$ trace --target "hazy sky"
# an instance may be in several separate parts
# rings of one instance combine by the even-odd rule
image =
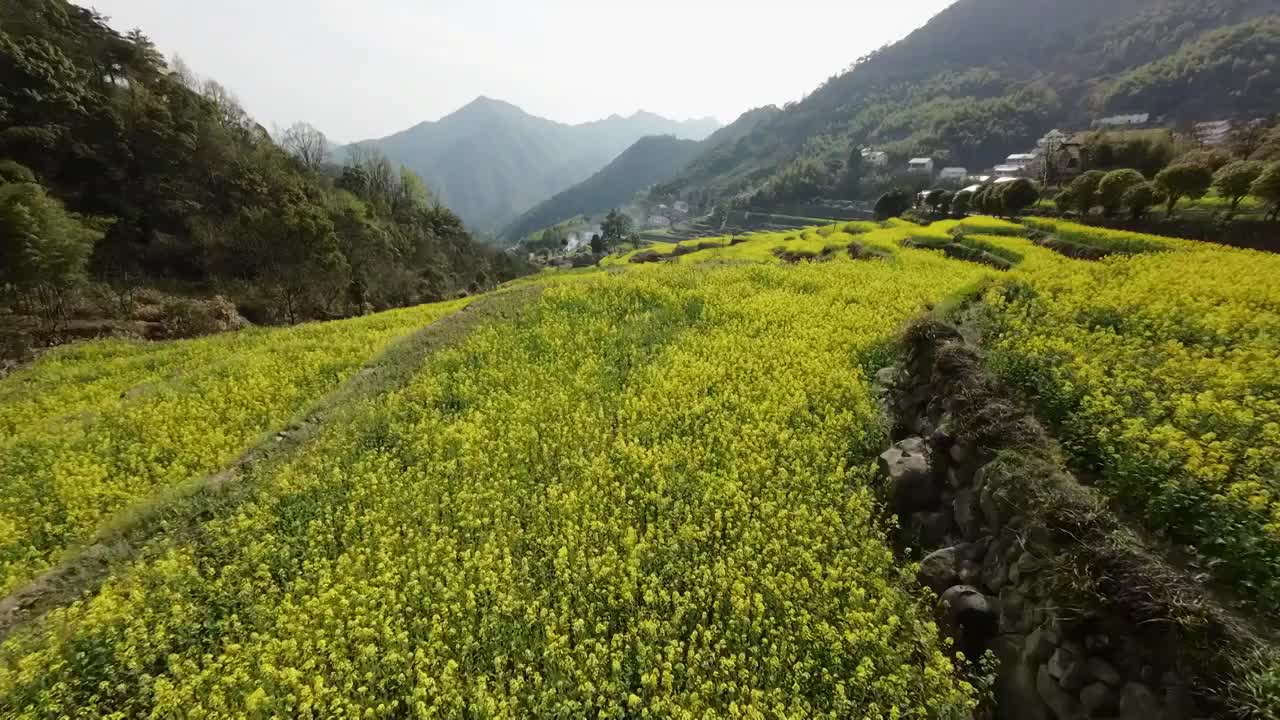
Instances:
[[[253,117],[268,127],[306,119],[339,142],[378,137],[443,116],[481,95],[507,100],[532,113],[564,122],[581,122],[643,109],[680,119],[713,115],[726,124],[751,107],[795,100],[867,52],[903,36],[953,1],[943,0],[549,0],[81,0],[109,16],[118,31],[141,28],[167,56],[180,55],[197,74],[214,78],[233,91]]]

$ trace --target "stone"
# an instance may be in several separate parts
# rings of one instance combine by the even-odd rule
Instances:
[[[959,561],[960,549],[956,547],[949,547],[934,552],[925,557],[921,562],[917,577],[918,582],[923,586],[928,587],[936,593],[941,594],[948,588],[957,585],[959,580]]]
[[[1047,666],[1050,675],[1054,680],[1059,681],[1064,677],[1068,665],[1073,663],[1074,659],[1069,652],[1063,648],[1058,647],[1048,661]]]
[[[967,539],[972,539],[977,537],[982,533],[981,512],[978,502],[978,492],[968,489],[962,489],[957,492],[952,505],[955,522],[962,535]]]
[[[1100,682],[1095,682],[1086,686],[1080,693],[1080,702],[1085,711],[1092,716],[1112,714],[1117,710],[1119,705],[1119,694],[1116,689]],[[1156,720],[1154,717],[1148,720]]]
[[[1120,674],[1112,664],[1097,656],[1091,657],[1087,661],[1090,672],[1094,678],[1112,687],[1118,687],[1122,684],[1122,679]]]
[[[1022,638],[1007,635],[996,638],[991,648],[1000,663],[994,691],[995,704],[998,709],[998,717],[1013,720],[1054,720],[1041,700],[1036,685],[1036,665],[1023,661],[1024,648]]]
[[[967,442],[955,442],[950,448],[948,454],[952,462],[957,466],[963,466],[972,460],[975,455],[975,450],[971,444]]]
[[[880,455],[879,462],[881,471],[888,479],[891,488],[894,511],[902,518],[914,512],[935,510],[940,500],[940,488],[933,478],[928,453],[923,440],[917,437],[905,439]]]
[[[1079,691],[1094,679],[1089,672],[1085,659],[1078,657],[1066,666],[1063,674],[1059,680],[1060,685],[1066,690],[1071,691]]]
[[[999,628],[1002,633],[1018,632],[1023,620],[1025,604],[1025,598],[1013,588],[1007,587],[1000,592],[1000,617]]]
[[[1167,720],[1189,720],[1194,716],[1196,709],[1195,702],[1190,691],[1185,685],[1177,684],[1167,688],[1165,694],[1165,707]]]
[[[957,585],[946,590],[940,597],[936,611],[940,624],[950,636],[956,640],[957,647],[968,657],[977,658],[981,656],[998,631],[998,611],[994,603],[975,587],[964,585]]]
[[[1145,684],[1131,682],[1125,684],[1120,694],[1119,707],[1119,717],[1123,720],[1151,720],[1155,718],[1163,718],[1163,707],[1159,700]]]
[[[978,493],[978,505],[982,511],[982,516],[987,522],[987,526],[998,533],[1005,524],[1000,520],[1004,520],[1004,513],[1001,509],[1000,502],[991,486],[984,484],[982,491]]]
[[[1036,664],[1044,663],[1052,656],[1056,649],[1056,645],[1052,640],[1045,626],[1039,626],[1029,635],[1025,645],[1026,656],[1029,661]]]
[[[1050,709],[1058,720],[1083,720],[1087,717],[1075,694],[1063,690],[1051,675],[1047,665],[1041,665],[1036,680],[1037,691],[1041,699]],[[1154,720],[1152,717],[1146,720]]]
[[[965,561],[961,563],[960,576],[962,584],[970,585],[979,584],[981,580],[982,569],[981,565],[972,561]]]
[[[907,526],[912,535],[918,538],[923,547],[931,548],[949,545],[953,527],[951,517],[949,513],[939,511],[937,512],[922,512],[913,514]]]
[[[1008,571],[997,546],[993,546],[988,552],[983,561],[981,577],[984,585],[992,591],[997,592],[1007,583]]]
[[[879,369],[875,375],[875,383],[886,388],[895,388],[902,380],[904,374],[902,370],[894,366]]]

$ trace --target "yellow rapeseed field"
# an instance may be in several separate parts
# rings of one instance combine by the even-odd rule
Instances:
[[[494,717],[844,718],[967,717],[974,700],[913,593],[910,568],[896,568],[872,500],[873,459],[887,441],[866,377],[888,358],[900,326],[930,303],[979,281],[989,271],[916,249],[895,259],[799,265],[735,264],[641,266],[552,284],[516,318],[479,328],[459,347],[438,353],[401,389],[352,410],[352,419],[328,427],[283,465],[256,470],[253,498],[187,537],[174,539],[109,580],[101,591],[10,636],[0,651],[0,715],[7,717]]]

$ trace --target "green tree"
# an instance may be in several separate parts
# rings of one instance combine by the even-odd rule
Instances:
[[[959,217],[964,217],[969,211],[971,207],[973,198],[973,192],[968,190],[961,190],[954,195],[951,206],[951,211],[954,216]]]
[[[1230,200],[1232,213],[1236,211],[1243,198],[1249,194],[1253,183],[1262,175],[1263,167],[1262,163],[1247,161],[1237,161],[1221,167],[1215,174],[1213,178],[1213,185],[1221,196]]]
[[[1205,195],[1212,184],[1213,176],[1209,169],[1201,165],[1183,163],[1171,166],[1160,172],[1155,179],[1155,184],[1166,199],[1166,216],[1173,216],[1177,202],[1183,197],[1198,199]]]
[[[1269,204],[1271,208],[1267,216],[1273,220],[1280,218],[1280,162],[1269,164],[1254,183],[1251,189],[1251,194]]]
[[[880,197],[875,204],[874,211],[877,219],[883,220],[900,216],[912,208],[913,204],[911,192],[903,188],[894,188]]]
[[[593,254],[597,255],[601,255],[607,252],[607,248],[601,235],[597,233],[592,235],[590,245]]]
[[[1127,189],[1123,198],[1123,206],[1129,210],[1131,219],[1135,221],[1141,220],[1151,208],[1160,203],[1164,198],[1155,185],[1149,182],[1142,182]]]
[[[31,182],[0,185],[0,284],[13,287],[49,325],[52,331],[65,316],[67,292],[85,280],[87,265],[95,243],[103,237],[100,230],[85,223],[77,216],[66,211],[61,202],[48,196],[44,188]]]
[[[1060,211],[1074,209],[1082,215],[1088,215],[1094,206],[1098,205],[1098,187],[1106,176],[1105,172],[1097,170],[1091,170],[1079,176],[1064,190],[1066,197],[1058,201]]]
[[[1124,195],[1130,188],[1145,182],[1145,178],[1138,171],[1130,169],[1119,169],[1106,174],[1099,183],[1097,195],[1105,216],[1109,218],[1115,216],[1124,206]]]
[[[613,208],[608,214],[601,225],[601,235],[605,248],[611,249],[624,241],[632,232],[634,224],[630,216]]]
[[[1003,210],[1006,215],[1015,216],[1036,203],[1040,197],[1040,192],[1034,183],[1026,178],[1020,178],[1002,187],[1000,198]]]

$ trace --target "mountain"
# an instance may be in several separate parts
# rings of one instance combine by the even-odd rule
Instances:
[[[422,177],[431,189],[471,227],[493,232],[529,208],[592,175],[643,136],[667,134],[690,140],[701,140],[719,127],[713,119],[692,120],[682,123],[641,111],[627,117],[615,116],[574,126],[536,117],[507,102],[481,97],[436,122],[425,122],[385,138],[356,143],[359,147],[382,152],[394,163],[405,165]]]
[[[513,241],[579,214],[593,215],[626,203],[637,191],[669,179],[692,160],[702,149],[702,143],[667,135],[646,137],[639,140],[603,169],[584,181],[540,204],[522,215],[501,233],[502,238]]]
[[[1108,114],[1149,112],[1171,123],[1257,114],[1280,107],[1276,92],[1278,76],[1270,66],[1278,50],[1275,0],[1092,0],[1064,3],[1054,0],[960,0],[903,40],[873,53],[741,138],[731,158],[722,150],[703,153],[675,182],[687,193],[706,193],[721,200],[771,187],[783,191],[788,179],[836,174],[852,148],[873,145],[889,152],[895,167],[911,156],[931,155],[947,163],[975,168],[991,167],[1010,153],[1023,151],[1050,128],[1088,128],[1093,120]]]
[[[749,111],[733,123],[717,130],[701,142],[681,139],[671,135],[651,136],[641,138],[606,167],[586,180],[527,211],[502,231],[499,237],[514,242],[534,232],[580,214],[594,215],[625,204],[637,193],[654,185],[670,181],[696,157],[711,150],[723,150],[730,158],[737,143],[760,124],[769,120],[781,111],[773,105]]]

